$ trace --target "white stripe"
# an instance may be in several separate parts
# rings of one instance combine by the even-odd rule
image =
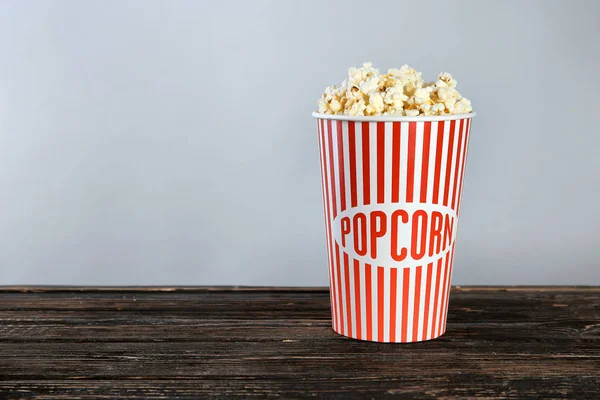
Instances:
[[[349,145],[348,122],[346,121],[342,121],[342,137],[344,164],[345,195],[346,202],[345,203],[346,209],[351,208],[351,187],[350,160]]]
[[[325,159],[325,175],[326,179],[325,181],[327,188],[328,196],[326,199],[328,211],[327,214],[327,224],[329,235],[329,239],[331,266],[333,272],[334,280],[333,278],[334,292],[338,292],[337,277],[337,273],[335,265],[335,248],[331,234],[332,216],[331,212],[332,208],[332,196],[331,179],[329,165],[330,161],[329,156],[329,146],[331,146],[328,139],[328,134],[327,123],[323,122],[323,148]],[[341,325],[341,317],[339,311],[339,303],[337,308],[335,311],[336,328],[339,332]],[[336,303],[337,305],[337,298]]]
[[[449,143],[450,122],[446,121],[444,124],[444,129],[442,133],[438,132],[438,140],[440,139],[439,136],[441,133],[443,141],[441,163],[439,185],[438,204],[443,204],[445,187],[445,182],[447,159]]]
[[[461,157],[459,163],[457,172],[458,176],[457,185],[456,190],[453,196],[453,200],[456,207],[460,191],[462,185],[461,178],[463,167],[462,167],[465,154],[464,155],[463,149],[466,138],[466,134],[467,120],[460,120],[463,121],[462,138],[461,142],[458,147],[457,151],[461,151]],[[452,200],[450,203],[452,204]]]
[[[420,203],[421,186],[422,164],[423,143],[424,137],[424,122],[416,122],[415,147],[415,164],[413,185],[414,189],[413,198],[415,203]]]
[[[397,272],[397,278],[398,286],[397,284],[396,303],[396,342],[401,342],[402,324],[402,299],[404,283],[403,278],[403,269],[398,267]]]
[[[445,325],[447,313],[447,306],[448,290],[447,290],[449,283],[450,273],[448,270],[445,289],[446,287],[446,291],[442,304],[442,316],[441,321],[440,334],[443,334],[445,330]],[[446,266],[449,270],[450,260],[450,258]]]
[[[408,133],[409,123],[403,121],[400,125],[400,138],[401,136],[400,145],[400,172],[399,176],[400,186],[399,184],[400,192],[399,200],[402,204],[406,201],[407,179],[407,173],[408,145]]]
[[[447,287],[448,289],[449,280],[450,276],[449,275],[449,268],[450,260],[448,257],[448,263],[444,262],[446,270],[446,280],[444,290],[445,288],[445,295],[442,300],[442,312],[441,319],[440,334],[444,332],[444,329],[446,317],[446,313],[447,309],[446,310],[447,301],[446,301],[448,294]]]
[[[410,284],[409,283],[408,301],[408,307],[407,312],[408,316],[407,321],[407,341],[410,342],[412,341],[412,335],[414,320],[413,309],[414,311],[415,292],[416,272],[416,268],[410,268],[409,278]]]
[[[378,275],[377,272],[377,266],[372,264],[371,269],[371,273],[372,295],[372,339],[377,342],[378,338],[378,318],[377,307],[378,303],[377,280]]]
[[[366,317],[367,313],[366,312],[367,308],[366,307],[366,299],[365,280],[366,282],[365,276],[366,266],[362,263],[359,269],[359,276],[358,276],[360,288],[359,294],[361,313],[361,337],[366,340],[366,336],[367,331],[366,326],[367,326],[366,321]]]
[[[333,147],[334,169],[334,175],[336,183],[335,188],[337,209],[336,210],[338,215],[341,211],[340,206],[341,203],[340,198],[340,178],[339,161],[338,150],[337,131],[337,127],[335,123],[332,123],[332,139]],[[336,216],[336,213],[332,214]]]
[[[373,122],[374,123],[369,123],[369,137],[370,169],[370,204],[377,204],[377,123]]]
[[[437,131],[438,123],[431,123],[430,140],[429,156],[428,177],[427,186],[428,184],[427,195],[427,201],[428,205],[433,203],[433,193],[435,174],[435,160],[436,156],[437,136]]]
[[[351,315],[352,337],[356,338],[358,336],[356,332],[357,323],[356,318],[356,306],[355,308],[356,301],[354,291],[354,279],[356,278],[354,274],[354,260],[351,258],[349,258],[349,278],[350,276],[349,285],[350,293]]]
[[[450,296],[450,292],[452,285],[452,279],[454,267],[454,263],[455,249],[456,245],[454,243],[453,245],[452,254],[451,259],[451,266],[449,279],[449,283],[448,302],[448,309],[449,307]]]
[[[385,140],[385,150],[384,177],[385,187],[384,200],[387,204],[392,202],[392,177],[393,167],[392,169],[393,148],[392,144],[393,138],[393,123],[387,121],[384,126],[385,128],[384,134]]]
[[[445,258],[442,258],[440,273],[438,280],[437,291],[438,289],[438,297],[436,305],[435,304],[436,310],[436,320],[435,322],[436,328],[433,334],[434,338],[436,336],[439,329],[441,319],[440,318],[442,310],[441,309],[443,289],[443,282],[444,270]],[[437,262],[436,267],[437,269]]]
[[[437,267],[436,263],[433,263],[432,268],[432,281],[430,291],[430,299],[428,325],[427,339],[432,339],[434,332],[433,326],[434,322],[433,316],[436,304],[435,303],[435,290],[437,286]]]
[[[345,275],[344,258],[342,249],[340,247],[340,285],[341,289],[340,296],[342,300],[341,303],[341,310],[342,322],[346,335],[348,335],[348,322],[346,298],[345,283]]]
[[[328,264],[328,273],[330,281],[330,291],[332,319],[333,326],[336,327],[336,313],[334,309],[334,287],[332,263],[331,253],[330,232],[330,222],[329,215],[327,211],[327,205],[326,190],[327,180],[325,173],[327,166],[322,164],[321,171],[323,189],[322,189],[324,205],[324,214],[326,235]],[[321,124],[319,120],[319,142],[321,150],[321,157],[320,161],[324,164],[325,162],[325,156],[326,151],[323,136],[324,132],[321,132]]]
[[[390,274],[390,268],[384,268],[384,281],[383,310],[384,308],[383,315],[384,319],[383,330],[384,328],[383,337],[383,342],[390,342],[390,303],[391,295]]]
[[[455,125],[454,134],[454,141],[452,149],[452,160],[450,170],[450,178],[448,184],[449,184],[448,207],[451,207],[452,203],[452,199],[454,195],[454,177],[456,173],[456,159],[458,156],[459,135],[460,125],[459,121],[456,121]]]
[[[425,339],[423,334],[423,330],[425,322],[426,293],[427,291],[426,285],[427,283],[427,276],[428,268],[427,263],[421,267],[420,302],[420,307],[418,312],[419,314],[419,322],[418,329],[417,340],[421,341]]]
[[[441,315],[441,320],[440,333],[443,333],[444,329],[444,326],[446,318],[446,304],[447,304],[446,300],[448,295],[448,290],[447,292],[450,277],[449,274],[449,269],[450,259],[448,256],[448,262],[446,262],[444,257],[444,264],[446,271],[446,278],[445,285],[443,289],[443,293],[445,289],[445,297],[444,295],[442,299],[441,310],[442,314]]]
[[[363,169],[362,156],[362,123],[355,123],[355,129],[356,157],[356,165],[357,195],[357,205],[364,205],[363,186],[363,174],[362,167]]]

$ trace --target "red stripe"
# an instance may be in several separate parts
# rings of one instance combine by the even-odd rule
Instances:
[[[451,287],[451,280],[453,267],[454,253],[454,249],[455,247],[453,243],[452,248],[452,253],[450,257],[449,273],[448,279],[446,296],[445,301],[445,308],[446,312],[444,314],[443,329],[442,333],[446,331],[447,318],[449,306],[449,302]]]
[[[384,301],[384,268],[378,265],[377,270],[378,278],[377,276],[378,292],[377,300],[378,302],[378,341],[383,342],[384,338]]]
[[[459,135],[458,139],[457,148],[458,153],[456,158],[454,170],[454,178],[452,194],[452,199],[451,208],[455,211],[456,197],[456,193],[458,180],[459,168],[461,160],[462,149],[461,147],[463,135],[463,124],[465,120],[461,119],[459,126]]]
[[[377,122],[377,203],[384,203],[385,176],[385,122]]]
[[[427,186],[429,157],[430,146],[431,128],[431,122],[425,122],[424,125],[423,151],[422,156],[421,186],[420,199],[420,203],[425,203],[427,196]]]
[[[414,297],[413,322],[413,327],[412,340],[417,342],[418,338],[418,326],[419,320],[420,300],[421,284],[422,266],[416,266],[415,288]]]
[[[345,179],[344,156],[343,142],[342,121],[340,120],[336,121],[337,125],[337,139],[338,161],[339,172],[340,200],[340,205],[342,213],[346,208],[346,194]]]
[[[400,122],[393,122],[392,147],[392,202],[396,203],[399,202],[400,174],[400,153],[401,143],[400,126],[401,128]]]
[[[339,291],[339,286],[336,281],[335,272],[335,262],[333,254],[333,240],[331,230],[331,208],[329,199],[330,195],[329,190],[330,192],[329,185],[325,181],[325,186],[327,198],[327,215],[328,221],[327,225],[329,237],[329,248],[330,254],[329,254],[332,273],[333,284],[334,292],[334,302],[336,309],[336,318],[335,316],[338,332],[340,328],[340,306],[338,300],[337,295]],[[327,171],[326,158],[326,151],[325,147],[323,150],[324,171],[326,178],[328,175]],[[322,135],[323,145],[325,144],[325,125],[323,120],[321,120]]]
[[[355,121],[348,121],[348,130],[349,152],[350,175],[351,193],[351,206],[356,208],[357,204],[357,182],[356,159],[356,150]]]
[[[330,236],[330,243],[332,254],[332,269],[337,267],[336,276],[334,277],[334,281],[336,300],[335,299],[337,313],[336,320],[337,318],[338,331],[343,331],[343,322],[341,296],[340,274],[339,261],[339,254],[336,261],[333,260],[333,245],[335,241],[333,238],[331,231],[332,227],[332,207],[335,213],[335,191],[334,187],[335,177],[333,173],[333,145],[331,139],[332,139],[331,120],[329,120],[327,128],[328,130],[328,145],[326,150],[329,154],[329,175],[328,196],[331,194],[333,205],[328,201],[329,228]],[[323,140],[325,140],[325,129],[323,129]],[[324,121],[322,127],[325,128]],[[339,250],[336,243],[336,249]]]
[[[336,199],[334,167],[333,148],[332,121],[327,119],[328,137],[328,141],[329,145],[328,148],[329,156],[330,178],[330,186],[332,195],[332,199],[333,217],[335,219],[337,215],[337,203]]]
[[[363,201],[364,205],[370,205],[370,163],[369,128],[369,122],[362,122],[362,158],[363,180]]]
[[[415,159],[416,131],[416,122],[410,122],[409,125],[408,148],[407,169],[407,181],[406,202],[413,202],[414,186]]]
[[[448,270],[449,250],[446,254],[444,265],[444,277],[442,285],[442,289],[441,300],[439,320],[438,327],[438,335],[441,335],[442,329],[442,323],[444,319],[444,314],[445,310],[444,306],[445,304],[446,290],[447,284]]]
[[[356,330],[355,335],[357,339],[362,339],[362,326],[360,294],[360,280],[359,261],[354,258],[354,296],[355,300],[356,324]]]
[[[348,336],[353,337],[352,323],[351,308],[352,308],[350,290],[351,290],[350,283],[350,276],[349,278],[350,273],[348,253],[344,252],[343,253],[344,268],[345,276],[345,280],[344,285],[345,283],[346,305],[346,317],[348,328]]]
[[[397,304],[397,276],[398,268],[391,268],[390,273],[390,327],[390,342],[396,342],[396,324],[397,310],[396,312]]]
[[[401,342],[407,342],[407,334],[408,306],[409,289],[410,281],[410,268],[403,268],[403,284],[402,307],[402,315],[401,338]]]
[[[436,285],[434,289],[434,301],[433,305],[432,326],[432,338],[437,336],[436,334],[438,326],[437,313],[438,315],[437,309],[440,291],[441,283],[441,272],[442,258],[439,258],[437,264]]]
[[[442,151],[443,143],[444,125],[444,121],[439,121],[438,124],[436,148],[436,155],[434,176],[433,193],[433,203],[438,205],[439,197],[439,186],[441,166]]]
[[[322,142],[324,138],[322,126],[323,126],[323,120],[318,120],[317,122],[319,134],[319,148],[321,165],[322,179],[322,187],[323,201],[327,247],[327,252],[329,272],[330,295],[332,319],[332,327],[335,331],[337,327],[336,321],[337,319],[337,315],[335,307],[335,286],[333,280],[334,273],[332,265],[331,245],[330,238],[329,224],[328,201],[329,197],[327,184],[326,181],[326,168],[324,148],[324,143]]]
[[[457,215],[459,214],[461,202],[462,195],[462,191],[464,180],[464,176],[466,164],[466,160],[468,152],[468,144],[469,140],[470,132],[471,119],[467,119],[467,126],[465,139],[463,147],[463,161],[461,175],[460,180],[460,184],[456,211]]]
[[[345,326],[345,321],[343,313],[343,303],[342,299],[343,297],[341,287],[341,268],[340,255],[340,251],[338,243],[334,239],[335,244],[336,258],[336,266],[337,272],[336,281],[338,289],[337,298],[339,314],[338,314],[340,319],[339,323],[340,327],[339,331],[344,335],[346,331]]]
[[[444,200],[443,202],[444,206],[448,206],[448,200],[450,180],[451,169],[453,154],[453,146],[455,131],[456,120],[452,120],[450,123],[450,128],[449,141],[447,153],[446,174],[445,178],[444,191]]]
[[[365,264],[365,272],[366,306],[366,318],[367,330],[366,334],[367,340],[372,340],[372,291],[371,268],[371,264]]]
[[[424,340],[429,339],[428,332],[429,310],[430,306],[431,294],[431,285],[432,277],[433,263],[429,263],[427,267],[426,287],[425,294],[424,316],[423,327],[423,331],[422,335]]]

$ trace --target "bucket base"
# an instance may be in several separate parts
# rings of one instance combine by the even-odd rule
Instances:
[[[347,334],[338,331],[332,326],[332,330],[337,334],[348,338],[357,340],[362,341],[378,343],[407,343],[405,344],[414,343],[425,342],[429,341],[434,340],[444,335],[446,331],[446,326],[439,335],[417,340],[404,340],[406,341],[398,340],[385,340],[369,339],[364,337],[360,337],[350,336]]]

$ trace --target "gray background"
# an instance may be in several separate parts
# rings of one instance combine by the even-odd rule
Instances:
[[[348,67],[370,60],[383,70],[409,63],[431,80],[441,71],[453,72],[461,92],[472,100],[478,115],[474,122],[465,184],[453,284],[600,284],[599,185],[600,60],[597,23],[600,16],[600,1],[381,1],[370,7],[366,1],[40,1],[0,0],[0,284],[186,284],[324,285],[328,283],[315,123],[310,115],[325,85],[341,82]]]

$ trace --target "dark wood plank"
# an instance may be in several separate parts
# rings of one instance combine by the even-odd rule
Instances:
[[[540,288],[453,288],[446,336],[429,342],[410,344],[386,344],[357,341],[339,336],[331,330],[328,292],[320,288],[138,288],[0,287],[0,398],[196,398],[200,397],[337,398],[372,398],[400,396],[406,398],[520,398],[535,397],[558,398],[600,398],[600,288],[584,287]]]

